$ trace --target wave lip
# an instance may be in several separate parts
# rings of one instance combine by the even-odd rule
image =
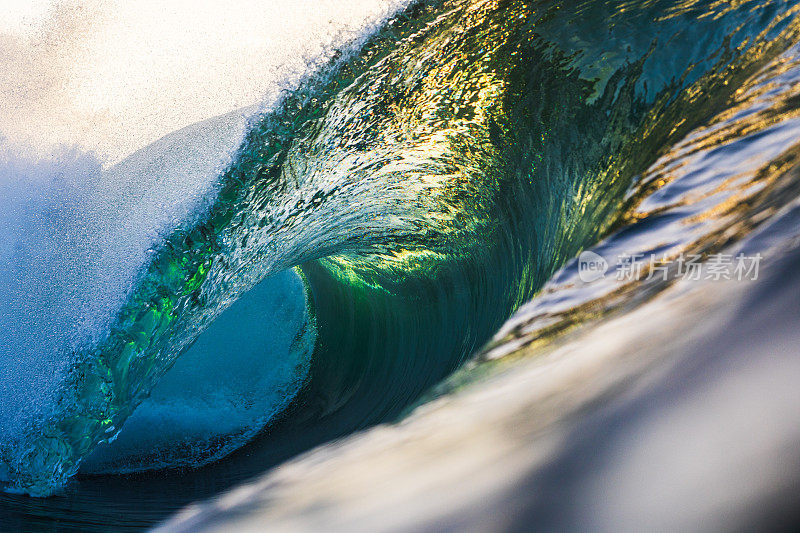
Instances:
[[[216,203],[222,177],[238,155],[247,129],[280,106],[281,90],[290,92],[322,65],[353,52],[380,24],[408,2],[385,0],[377,2],[350,2],[346,9],[335,9],[335,1],[326,2],[324,12],[340,18],[332,21],[313,21],[314,35],[300,41],[297,68],[277,69],[262,80],[261,104],[196,124],[162,138],[108,169],[96,156],[76,150],[68,153],[54,152],[44,160],[21,145],[26,135],[1,130],[0,182],[0,205],[11,204],[0,216],[15,232],[0,244],[0,265],[12,274],[0,282],[0,326],[0,345],[0,389],[5,400],[0,408],[0,482],[5,490],[49,496],[77,471],[81,460],[98,443],[112,438],[178,355],[228,305],[267,275],[294,266],[291,262],[256,269],[224,298],[217,298],[205,317],[175,332],[173,317],[200,303],[200,288],[209,263],[186,265],[185,260],[194,252],[185,239]],[[219,235],[225,214],[216,211],[218,227],[203,236],[210,250],[229,247],[229,243],[211,242]],[[49,50],[70,39],[62,35],[31,51]],[[72,21],[65,13],[55,10],[54,23]],[[64,133],[68,142],[74,129],[53,128],[51,133]],[[175,340],[167,350],[158,347],[167,337]],[[26,51],[14,38],[10,51]],[[128,145],[114,151],[115,157],[131,151]],[[164,250],[176,245],[183,251],[173,255]],[[28,77],[11,81],[23,87],[23,94]],[[259,13],[270,18],[269,10],[259,3]],[[180,310],[165,292],[182,301]],[[181,283],[179,278],[194,266],[194,270]],[[215,205],[231,205],[222,200]]]

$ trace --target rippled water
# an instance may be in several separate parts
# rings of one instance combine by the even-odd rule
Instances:
[[[381,518],[403,527],[486,520],[491,508],[475,501],[519,502],[505,526],[521,528],[525,520],[552,527],[647,527],[641,513],[655,504],[638,493],[657,453],[660,413],[687,413],[667,399],[655,404],[651,426],[613,410],[648,382],[665,395],[683,381],[667,370],[722,353],[736,357],[724,333],[745,330],[741,313],[778,317],[755,330],[766,338],[749,352],[780,376],[768,331],[790,345],[785,329],[797,321],[794,306],[760,295],[777,283],[796,290],[786,272],[797,243],[798,32],[794,3],[451,1],[415,3],[370,36],[357,53],[344,54],[309,74],[271,108],[248,120],[243,141],[218,179],[143,255],[123,300],[63,345],[54,346],[56,378],[32,392],[34,410],[4,406],[0,448],[6,489],[54,498],[3,495],[3,511],[14,524],[142,528],[191,502],[215,496],[318,444],[387,422],[334,446],[323,447],[171,523],[178,528],[267,519],[286,526],[379,527]],[[192,402],[209,403],[204,427],[188,422],[152,445],[148,430],[181,410],[167,407],[216,374],[212,363],[180,366],[200,350],[226,353],[226,337],[259,336],[256,317],[272,317],[247,354],[265,353],[261,378],[231,377],[229,383],[194,395]],[[763,455],[731,445],[731,455],[761,465],[772,443],[798,442],[782,428],[795,412],[787,383],[776,381],[764,402],[786,415],[770,427],[743,416],[764,435]],[[582,462],[576,457],[593,453],[585,435],[602,441],[619,426],[646,442],[629,460]],[[754,482],[732,497],[723,487],[730,464],[721,462],[709,475],[721,487],[696,516],[720,517],[726,502],[751,502],[761,486]],[[110,170],[122,174],[195,143],[194,128],[139,153]],[[697,403],[684,408],[728,421],[755,405],[758,395],[744,385],[739,412]],[[591,484],[590,472],[610,472],[620,481],[619,502]],[[454,495],[433,509],[414,495],[431,486]],[[698,523],[652,512],[653,525],[698,527]],[[3,353],[3,390],[14,390],[14,358]],[[591,506],[585,515],[554,500],[561,491]],[[392,495],[405,501],[410,513],[387,517],[385,505]],[[684,508],[694,500],[676,488],[665,501]],[[211,136],[223,131],[239,114],[212,120]],[[154,209],[146,196],[129,208],[146,215]],[[605,272],[587,278],[587,259],[604,264]],[[368,488],[382,480],[394,486],[379,497]],[[797,478],[766,477],[765,491]],[[202,465],[229,455],[216,463],[186,472],[151,470]],[[700,435],[693,418],[675,425]],[[671,483],[688,488],[694,469]],[[67,236],[97,233],[92,227],[65,231]],[[687,261],[696,265],[696,279],[686,275]],[[207,400],[218,391],[224,410]],[[253,405],[259,386],[270,392]],[[752,268],[737,275],[737,260]],[[564,436],[574,429],[575,446]]]

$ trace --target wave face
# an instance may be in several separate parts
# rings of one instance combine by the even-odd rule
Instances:
[[[392,418],[465,361],[567,261],[588,246],[637,217],[636,201],[658,210],[656,189],[666,191],[668,181],[646,171],[686,136],[732,108],[745,82],[780,58],[797,39],[791,2],[745,2],[732,5],[660,2],[452,1],[415,3],[370,36],[354,54],[343,54],[304,78],[267,111],[246,123],[243,112],[203,123],[130,157],[164,167],[163,153],[180,154],[182,145],[203,144],[191,138],[215,138],[228,158],[209,157],[191,172],[214,174],[213,186],[194,187],[178,213],[162,219],[158,194],[139,196],[120,207],[163,229],[144,231],[138,254],[107,254],[92,274],[117,281],[131,271],[130,280],[91,321],[91,333],[68,345],[45,345],[48,380],[13,386],[12,403],[3,405],[0,478],[8,490],[46,496],[63,486],[86,458],[86,472],[123,472],[209,462],[243,444],[295,400],[288,416],[330,426],[329,437]],[[217,373],[210,352],[224,353],[216,343],[251,326],[224,321],[247,302],[276,308],[258,292],[264,281],[298,266],[306,278],[315,316],[291,276],[267,292],[292,295],[294,318],[275,316],[267,331],[282,332],[268,347],[253,345],[269,366],[255,383],[235,385],[246,398],[259,389],[282,392],[264,397],[229,428],[214,423],[216,434],[180,414],[206,393],[176,386]],[[78,307],[58,293],[6,319],[23,340],[34,309],[53,309],[70,324]],[[141,428],[180,415],[185,426],[155,443]],[[113,234],[126,221],[124,214],[117,224],[66,230],[66,237]],[[74,158],[82,174],[103,176],[95,161]],[[504,329],[506,352],[521,343],[517,330]],[[15,375],[16,359],[3,357],[3,375]],[[52,267],[45,262],[29,283],[44,280]],[[657,250],[661,241],[653,237],[643,247]],[[678,168],[687,156],[675,147],[676,164]],[[556,292],[563,305],[571,302],[569,293]],[[114,258],[130,258],[124,269]],[[112,170],[125,174],[125,161]],[[543,320],[556,316],[548,307]]]

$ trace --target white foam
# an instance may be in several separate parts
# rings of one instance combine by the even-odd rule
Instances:
[[[0,20],[10,21],[0,27],[0,65],[0,131],[10,142],[32,146],[45,154],[61,143],[97,153],[105,163],[113,163],[168,133],[200,121],[273,98],[277,90],[308,70],[308,64],[328,57],[334,48],[363,34],[409,0],[243,0],[223,3],[209,0],[127,1],[78,0],[25,3],[6,0],[0,4]]]
[[[152,247],[171,230],[200,213],[213,200],[216,181],[240,143],[251,115],[273,104],[282,89],[295,87],[302,76],[330,57],[334,49],[362,37],[409,0],[331,0],[211,2],[207,1],[140,2],[72,0],[37,5],[20,13],[17,1],[0,3],[0,19],[11,21],[0,26],[0,398],[0,448],[29,430],[28,425],[45,414],[71,361],[71,350],[99,338],[131,288]]]

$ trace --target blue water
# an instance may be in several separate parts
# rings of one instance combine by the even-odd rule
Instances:
[[[286,408],[302,387],[308,376],[310,361],[316,339],[316,327],[311,316],[303,282],[292,270],[267,278],[228,308],[192,345],[163,377],[126,423],[113,442],[99,445],[84,461],[81,469],[87,473],[125,473],[136,471],[202,465],[223,457],[249,440]]]

